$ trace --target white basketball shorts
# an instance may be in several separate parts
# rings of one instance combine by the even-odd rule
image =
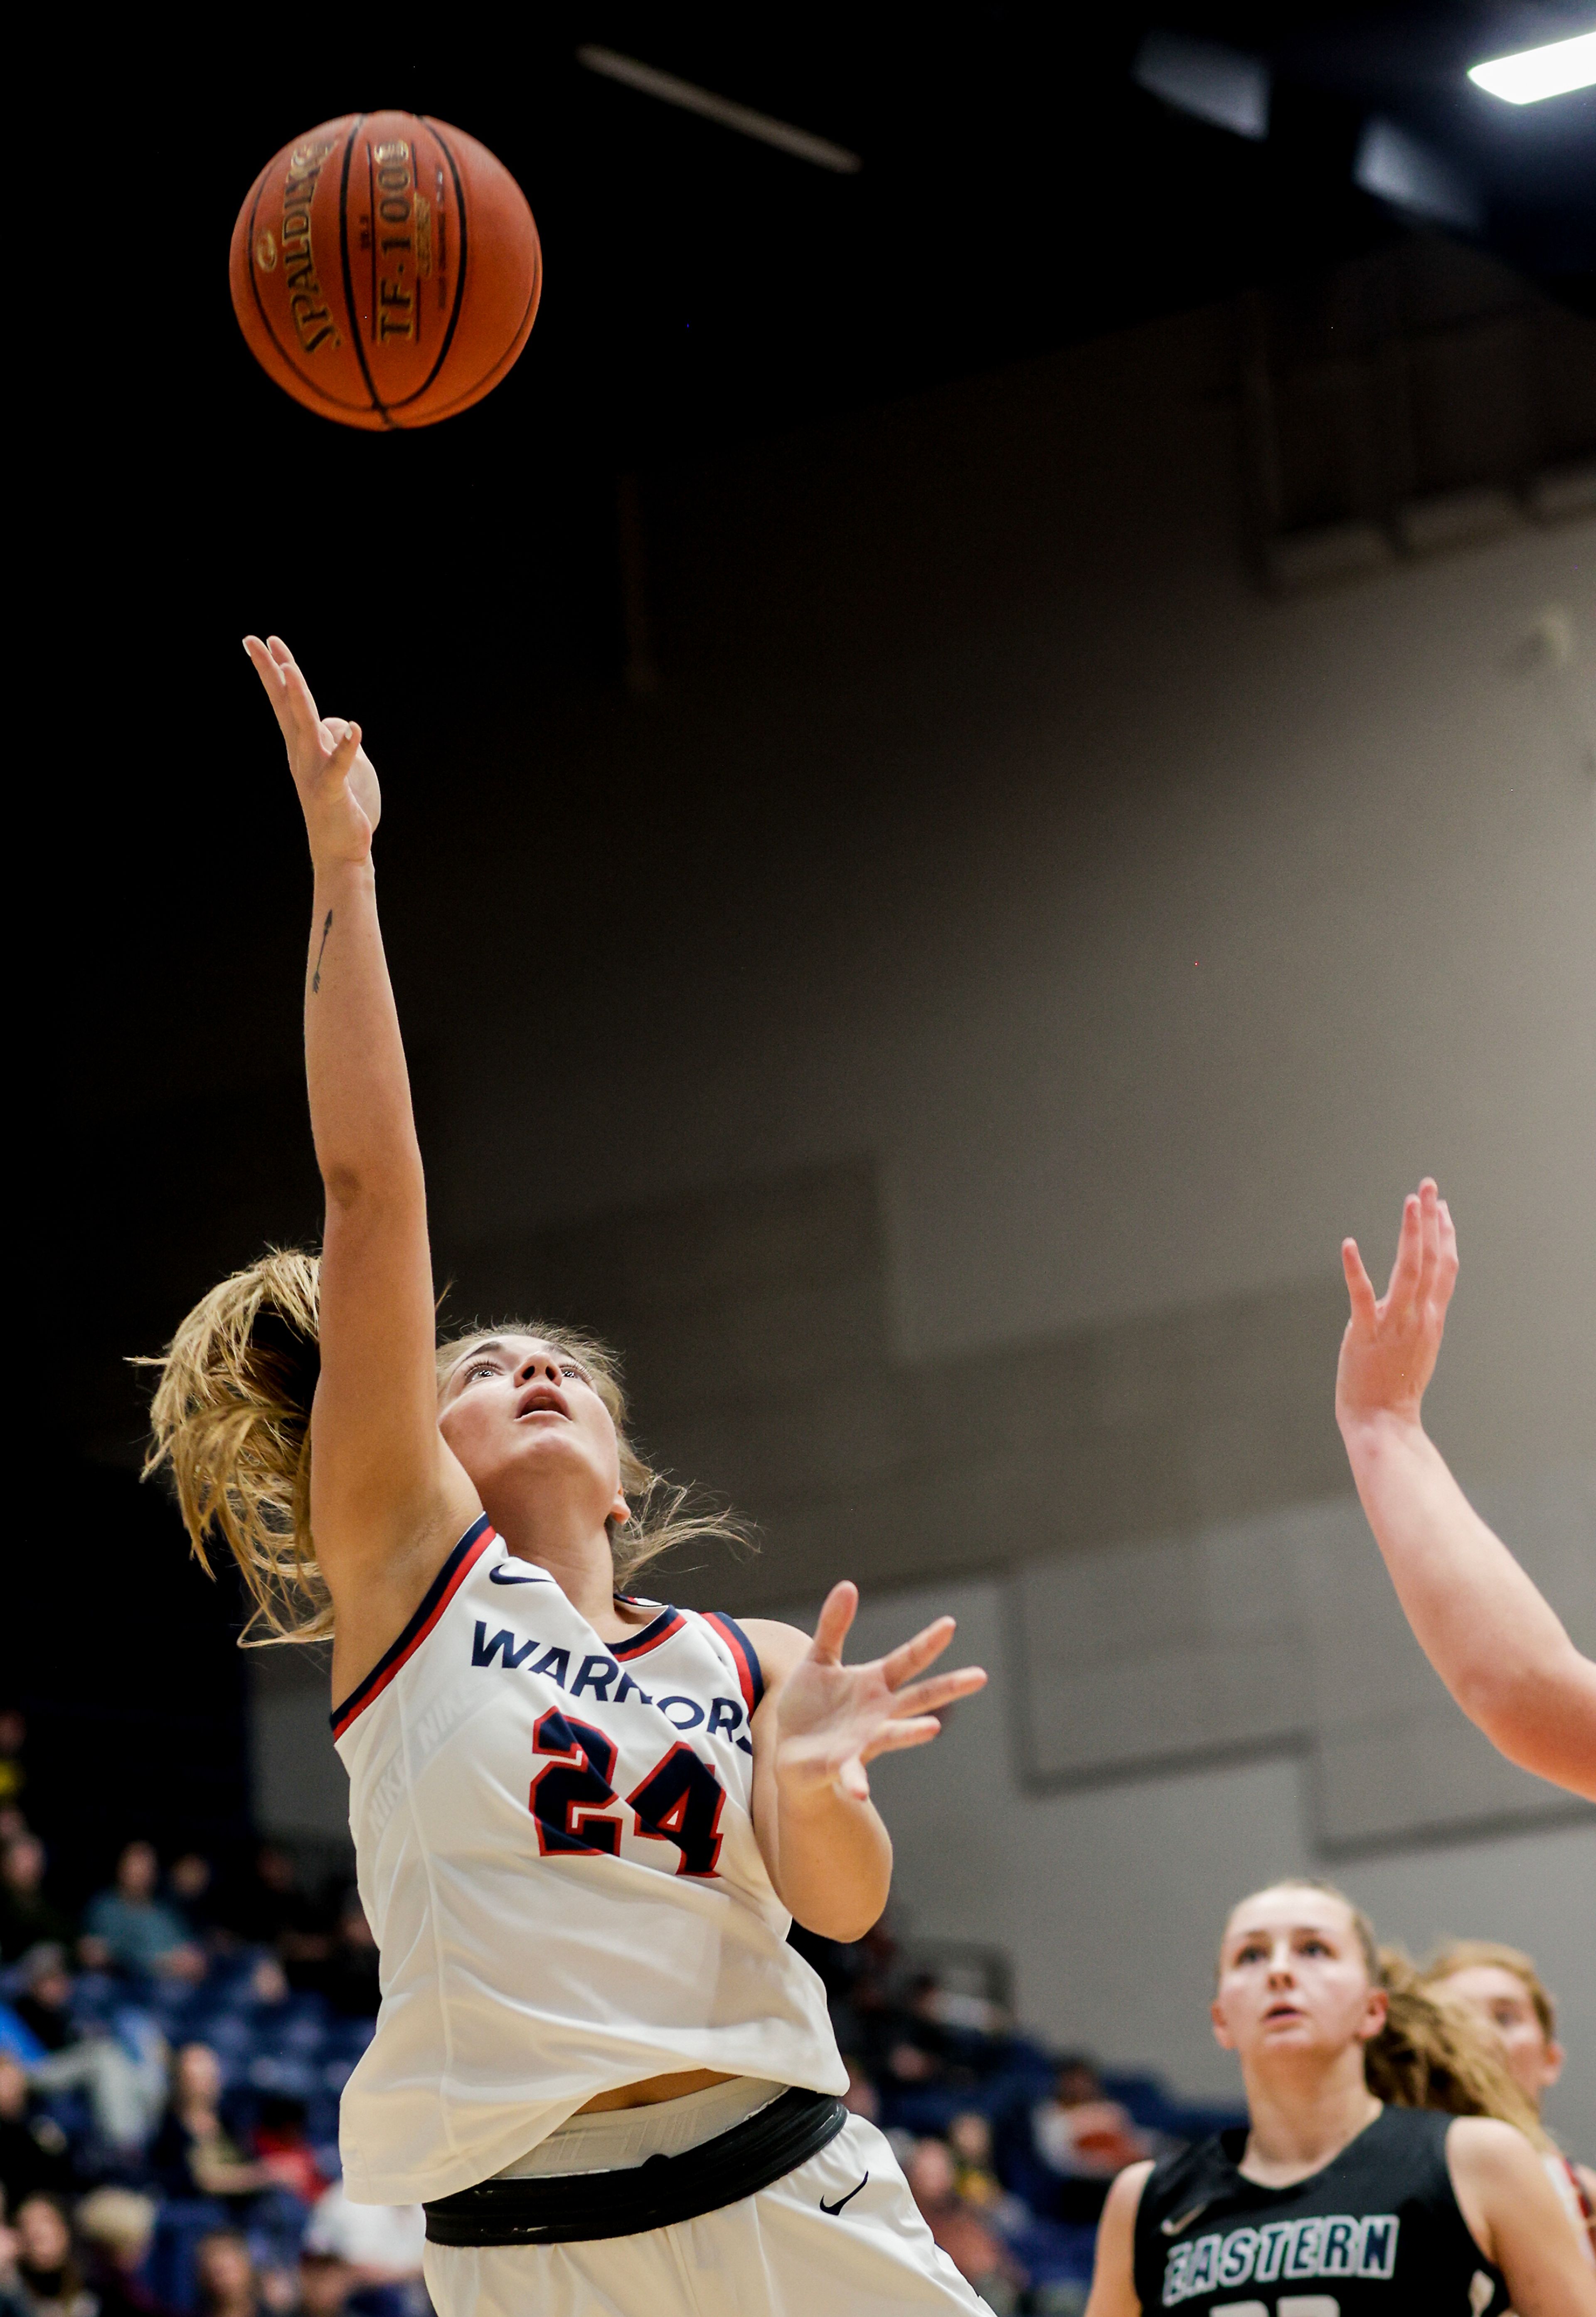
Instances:
[[[932,2241],[887,2140],[874,2125],[851,2116],[841,2132],[815,2156],[764,2190],[695,2219],[636,2236],[527,2247],[425,2247],[424,2278],[439,2317],[991,2317],[986,2306]]]

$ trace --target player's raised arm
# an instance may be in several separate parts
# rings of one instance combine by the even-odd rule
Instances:
[[[1596,1667],[1575,1649],[1561,1622],[1504,1545],[1473,1509],[1421,1423],[1422,1400],[1436,1362],[1458,1264],[1455,1230],[1432,1179],[1405,1202],[1397,1256],[1386,1295],[1377,1299],[1354,1241],[1345,1241],[1342,1256],[1352,1305],[1337,1368],[1336,1412],[1361,1501],[1415,1635],[1458,1704],[1510,1759],[1554,1783],[1596,1800]]]
[[[769,1686],[753,1722],[755,1831],[770,1877],[785,1906],[804,1928],[846,1944],[864,1936],[886,1908],[893,1861],[889,1837],[870,1799],[866,1765],[882,1753],[925,1745],[941,1733],[940,1710],[983,1687],[987,1676],[976,1667],[920,1678],[953,1638],[954,1619],[943,1616],[879,1660],[844,1666],[842,1653],[859,1604],[858,1588],[844,1581],[828,1594],[812,1642],[796,1628],[764,1621],[749,1621]]]
[[[245,640],[281,728],[309,841],[316,884],[305,991],[306,1059],[312,1132],[326,1197],[320,1280],[320,1373],[312,1415],[311,1529],[336,1613],[339,1653],[355,1674],[394,1637],[454,1536],[477,1510],[476,1492],[442,1439],[437,1424],[434,1308],[423,1172],[399,1026],[378,921],[371,845],[381,807],[376,775],[354,724],[321,717],[304,677],[282,640]]]

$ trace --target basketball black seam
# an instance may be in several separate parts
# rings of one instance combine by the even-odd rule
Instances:
[[[363,403],[345,403],[340,394],[330,394],[318,380],[306,377],[289,347],[283,344],[271,324],[271,316],[266,311],[266,303],[260,293],[260,282],[254,280],[254,222],[260,216],[260,204],[272,172],[276,168],[276,160],[269,160],[254,183],[254,193],[250,201],[250,292],[254,298],[254,305],[265,331],[293,378],[298,378],[300,387],[308,387],[331,410],[363,410]],[[282,387],[282,391],[290,391],[280,378],[271,378],[271,371],[266,371],[266,363],[262,361],[262,368],[273,387]],[[310,248],[310,237],[306,231],[306,248]],[[302,403],[300,407],[314,407]],[[260,362],[260,354],[254,355]],[[251,342],[245,337],[245,346]]]
[[[276,162],[272,162],[263,170],[254,191],[251,205],[249,276],[255,306],[269,340],[282,358],[289,371],[300,383],[309,386],[321,403],[334,410],[361,411],[365,407],[343,402],[341,397],[334,397],[319,382],[308,377],[299,368],[293,352],[288,348],[278,335],[262,299],[254,260],[254,235],[260,201],[263,194]],[[272,379],[281,390],[290,391],[280,380]]]
[[[457,290],[438,357],[427,377],[418,388],[393,407],[400,410],[424,396],[440,373],[447,358],[463,304],[466,278],[468,246],[465,192],[458,165],[436,122],[424,116],[417,116],[434,136],[450,166],[456,189],[459,217],[459,252],[457,266]]]
[[[273,165],[269,163],[261,174],[251,201],[247,262],[251,289],[256,309],[269,340],[281,355],[291,374],[298,379],[303,377],[290,353],[279,338],[264,306],[256,275],[254,258],[255,228],[260,200],[263,195]]]
[[[524,333],[528,328],[528,313],[535,314],[541,289],[541,266],[539,258],[539,279],[511,344],[511,350],[498,359],[481,378],[441,407],[427,414],[426,424],[440,421],[471,405],[474,400],[485,398],[524,350]],[[403,426],[403,421],[396,419],[394,425]]]
[[[541,250],[539,239],[537,272],[533,286],[509,347],[473,385],[429,417],[444,418],[468,402],[472,397],[482,398],[519,358],[540,298],[541,283]]]
[[[383,402],[378,395],[362,344],[353,290],[347,237],[347,192],[354,143],[367,115],[358,115],[347,136],[340,184],[340,253],[348,320],[360,366],[371,398],[371,407],[380,416],[386,427],[394,425]]]

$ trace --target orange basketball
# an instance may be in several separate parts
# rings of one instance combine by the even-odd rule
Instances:
[[[303,405],[343,424],[372,430],[421,427],[479,401],[509,371],[527,341],[539,302],[542,270],[539,237],[528,202],[506,168],[477,141],[446,124],[406,112],[351,115],[321,125],[283,149],[262,171],[241,210],[231,238],[230,281],[234,309],[250,349],[272,378]]]

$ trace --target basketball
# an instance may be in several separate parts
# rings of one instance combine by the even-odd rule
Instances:
[[[515,179],[483,145],[450,125],[402,112],[347,115],[318,126],[281,150],[260,173],[240,210],[232,236],[229,286],[244,337],[264,371],[299,403],[341,424],[370,430],[406,429],[432,424],[476,404],[504,377],[520,355],[532,327],[541,287],[540,246],[531,209]]]

